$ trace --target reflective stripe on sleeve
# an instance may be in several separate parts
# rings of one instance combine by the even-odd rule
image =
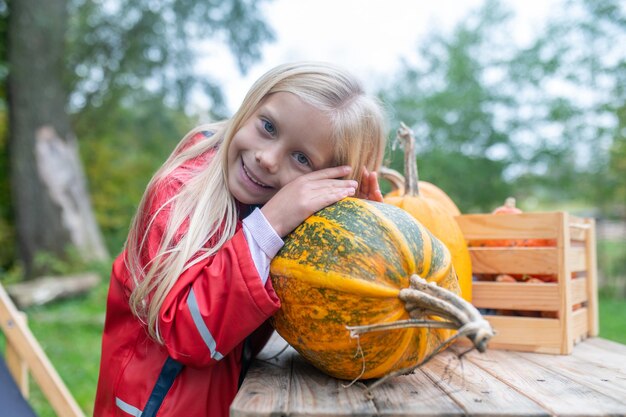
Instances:
[[[195,294],[192,288],[187,299],[188,306],[195,325],[203,340],[211,353],[211,358],[217,360],[221,360],[224,356],[216,350],[216,342],[205,323],[201,316],[195,295]]]
[[[128,414],[135,417],[141,417],[142,415],[142,410],[139,409],[127,403],[120,399],[121,398],[116,397],[115,400],[116,406],[123,411]]]

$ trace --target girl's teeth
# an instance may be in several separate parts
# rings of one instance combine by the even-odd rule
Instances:
[[[253,178],[250,174],[244,164],[244,170],[249,179],[254,183],[260,186],[267,188],[269,188],[269,186],[258,181]]]

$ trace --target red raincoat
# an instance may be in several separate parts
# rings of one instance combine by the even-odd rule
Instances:
[[[132,313],[129,306],[129,296],[132,289],[132,281],[124,263],[125,251],[114,261],[107,303],[107,310],[102,345],[101,365],[94,411],[94,417],[137,416],[147,417],[148,409],[154,409],[154,399],[160,395],[157,416],[225,417],[237,390],[241,370],[244,341],[247,336],[254,352],[260,350],[272,332],[266,321],[281,306],[269,280],[263,285],[251,256],[240,222],[234,236],[212,257],[191,267],[182,274],[170,291],[160,312],[159,330],[165,344],[161,346],[149,337],[146,328]],[[170,196],[174,195],[193,170],[211,160],[212,154],[176,169],[171,177],[152,199],[150,214],[155,212]],[[164,209],[158,216],[149,233],[147,260],[155,254],[170,211]],[[172,374],[172,364],[183,364],[179,374]],[[163,390],[163,381],[169,380],[171,384],[171,388]]]

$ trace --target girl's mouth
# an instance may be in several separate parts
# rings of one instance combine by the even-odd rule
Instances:
[[[253,183],[263,188],[269,189],[274,187],[265,184],[254,177],[254,175],[249,171],[248,170],[243,160],[242,163],[243,171],[248,179]]]

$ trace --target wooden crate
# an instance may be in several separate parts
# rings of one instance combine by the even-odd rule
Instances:
[[[458,216],[457,220],[467,240],[472,241],[503,239],[550,239],[555,241],[555,246],[531,247],[470,247],[473,274],[477,276],[508,274],[546,275],[555,274],[558,278],[556,283],[543,283],[474,281],[472,304],[484,311],[526,311],[553,312],[543,314],[557,318],[531,317],[522,317],[515,315],[485,315],[497,333],[490,343],[490,348],[559,354],[570,354],[575,344],[581,340],[598,334],[598,315],[595,223],[593,219],[576,217],[564,212],[542,212],[515,214],[471,214]]]

